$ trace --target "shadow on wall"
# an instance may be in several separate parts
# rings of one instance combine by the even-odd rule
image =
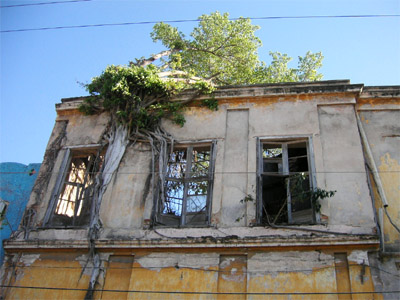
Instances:
[[[3,240],[8,239],[13,232],[17,230],[19,225],[36,179],[41,165],[40,163],[34,163],[27,165],[16,163],[0,163],[0,235],[1,239],[0,256],[0,265],[2,265],[4,257]]]

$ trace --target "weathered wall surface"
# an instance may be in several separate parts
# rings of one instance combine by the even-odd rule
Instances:
[[[211,221],[214,226],[227,227],[247,226],[255,223],[256,207],[255,202],[244,204],[239,201],[248,195],[252,195],[255,199],[256,181],[256,139],[268,137],[302,136],[312,138],[317,186],[329,190],[337,190],[337,195],[322,202],[321,213],[328,225],[337,226],[346,225],[365,228],[369,232],[375,226],[370,198],[367,187],[361,145],[354,113],[354,97],[344,94],[311,96],[282,96],[220,100],[219,110],[215,112],[200,106],[189,107],[185,113],[186,123],[184,127],[177,126],[168,121],[163,122],[164,128],[178,141],[184,142],[208,140],[217,140],[217,147]],[[128,147],[117,173],[108,187],[101,209],[101,218],[105,229],[110,229],[118,236],[118,230],[139,229],[143,227],[144,221],[151,218],[153,206],[153,195],[149,175],[151,163],[151,153],[146,145],[138,143],[135,147]],[[84,116],[78,113],[67,113],[72,102],[67,102],[59,107],[58,122],[68,120],[63,141],[63,146],[54,162],[55,171],[59,168],[64,157],[65,147],[75,147],[100,143],[102,135],[108,123],[108,116],[104,113],[98,116]],[[49,182],[47,192],[40,204],[38,216],[39,224],[47,207],[57,178],[54,173]]]
[[[128,147],[119,167],[117,172],[111,182],[103,199],[100,214],[104,227],[112,229],[123,229],[142,228],[144,219],[150,219],[149,211],[146,217],[144,209],[146,205],[152,207],[151,176],[151,150],[147,144],[138,144],[134,147]]]
[[[102,135],[109,121],[109,116],[106,112],[98,115],[87,116],[80,113],[69,114],[65,115],[61,112],[61,116],[58,117],[57,121],[68,120],[68,125],[66,131],[66,137],[64,146],[79,146],[84,145],[97,144],[101,142]]]
[[[360,110],[360,116],[363,127],[367,136],[368,142],[374,158],[388,203],[387,211],[395,224],[400,225],[400,151],[400,110],[378,110],[384,105],[380,105],[373,110]],[[385,247],[389,251],[400,251],[400,234],[390,223],[385,215],[383,226]],[[382,205],[379,195],[375,192],[376,204],[376,208],[378,212]]]
[[[6,278],[2,285],[29,286],[40,287],[37,289],[3,289],[3,295],[8,299],[84,299],[90,276],[86,273],[81,274],[82,269],[86,262],[84,254],[68,253],[36,254],[23,254],[19,259],[16,265],[8,264],[6,267],[8,272],[12,272],[14,276]],[[92,267],[89,264],[88,270]],[[42,287],[49,289],[40,289]]]
[[[375,288],[376,292],[383,292],[400,291],[400,255],[386,254],[382,255],[377,252],[371,252],[368,256],[371,268],[370,270]],[[389,299],[393,300],[398,299],[398,293],[389,293],[384,295],[384,299]]]
[[[243,299],[302,299],[306,298],[331,299],[350,299],[350,294],[337,296],[337,293],[356,292],[365,293],[374,291],[367,253],[359,250],[355,251],[340,249],[340,253],[346,262],[343,266],[337,260],[338,253],[322,251],[276,251],[222,252],[214,251],[206,252],[192,251],[187,253],[180,251],[152,252],[143,250],[135,252],[101,252],[102,270],[96,289],[104,291],[95,293],[95,299]],[[14,275],[6,285],[42,287],[34,290],[13,288],[5,291],[5,299],[84,299],[92,264],[85,265],[87,256],[79,252],[71,252],[57,254],[41,253],[22,254],[16,266],[12,268]],[[353,294],[352,299],[379,298],[370,294]],[[82,268],[86,265],[86,269],[81,274]],[[341,277],[336,277],[339,272]]]
[[[32,231],[27,241],[21,236],[5,245],[10,258],[2,272],[2,283],[6,285],[56,287],[62,290],[8,288],[6,298],[81,298],[85,295],[92,269],[88,253],[95,248],[101,260],[97,288],[104,291],[93,294],[95,299],[268,299],[305,299],[317,295],[317,299],[350,299],[349,292],[353,299],[382,298],[373,291],[386,291],[399,286],[387,283],[393,276],[400,276],[394,267],[399,260],[393,256],[383,261],[373,253],[379,248],[372,201],[368,187],[361,141],[356,116],[357,102],[362,88],[345,82],[331,83],[306,83],[293,87],[290,83],[269,87],[229,88],[218,93],[219,111],[211,111],[195,103],[185,111],[186,123],[184,127],[177,126],[168,121],[163,121],[163,128],[173,136],[176,142],[216,141],[216,154],[210,225],[200,228],[184,228],[150,227],[154,201],[151,176],[151,149],[147,143],[129,145],[104,195],[100,213],[102,227],[96,240],[88,241],[87,228],[63,229],[39,227]],[[270,226],[256,226],[256,202],[240,203],[247,194],[256,198],[257,166],[257,139],[280,138],[285,137],[305,137],[309,139],[317,186],[323,189],[337,191],[334,197],[322,201],[321,215],[324,222],[319,224],[277,228]],[[41,173],[51,169],[51,175],[43,185],[41,193],[32,194],[30,204],[37,209],[37,225],[42,224],[67,148],[99,144],[108,124],[108,114],[86,117],[77,112],[75,100],[67,100],[58,106],[58,119],[49,144],[46,165]],[[398,125],[399,114],[392,107],[390,111],[362,110],[361,115],[387,194],[390,213],[398,223],[399,163]],[[385,240],[387,248],[396,251],[399,238],[385,220]]]
[[[337,105],[333,106],[320,106],[318,111],[319,115],[319,122],[322,145],[323,160],[326,185],[329,190],[336,190],[337,193],[333,199],[329,199],[329,209],[327,212],[330,219],[330,223],[339,224],[351,224],[355,226],[372,226],[374,222],[371,197],[369,193],[365,171],[364,160],[361,143],[356,121],[354,107],[347,105]]]
[[[0,251],[0,265],[2,264],[4,256],[4,250],[2,244],[3,240],[9,238],[12,232],[17,231],[21,221],[27,203],[40,168],[41,163],[34,163],[27,165],[16,163],[0,163],[0,198],[2,201],[6,201],[7,205],[5,216],[1,218],[0,227],[1,244]]]

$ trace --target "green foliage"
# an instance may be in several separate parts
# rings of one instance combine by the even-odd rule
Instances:
[[[270,52],[272,60],[269,65],[259,59],[258,49],[262,44],[260,40],[255,34],[259,27],[251,24],[250,19],[240,18],[236,20],[229,20],[229,13],[222,14],[215,12],[208,15],[201,15],[199,25],[194,29],[188,38],[175,27],[164,23],[159,23],[154,26],[151,36],[154,42],[160,41],[171,52],[168,57],[162,59],[163,67],[175,70],[181,70],[198,77],[212,80],[214,85],[242,84],[269,83],[322,80],[322,75],[316,71],[322,66],[323,55],[319,52],[314,54],[308,51],[304,57],[299,56],[297,68],[289,68],[288,64],[293,60],[288,55],[277,52]]]
[[[213,111],[217,111],[218,109],[218,101],[215,99],[206,99],[202,101],[202,105],[209,108],[209,109]]]
[[[317,187],[313,189],[309,189],[307,184],[306,184],[309,180],[308,176],[303,173],[301,173],[290,176],[290,181],[291,185],[290,188],[293,200],[295,198],[296,200],[301,202],[310,201],[310,198],[316,212],[320,212],[321,205],[319,201],[324,199],[332,197],[335,195],[336,191],[328,191]]]
[[[149,65],[146,67],[142,67],[132,64],[128,66],[116,66],[112,65],[107,67],[100,76],[93,78],[91,83],[87,84],[86,87],[91,96],[85,99],[79,109],[86,114],[94,114],[102,108],[107,111],[111,112],[118,122],[126,125],[132,129],[142,129],[153,130],[163,117],[168,117],[178,125],[183,126],[185,122],[182,112],[184,107],[180,102],[170,102],[171,96],[175,95],[188,86],[181,82],[167,79],[166,80],[159,78],[159,69],[153,65]],[[208,91],[209,88],[207,84],[198,84],[198,89]]]
[[[309,52],[303,57],[299,57],[298,69],[294,69],[287,67],[292,58],[278,52],[270,53],[272,60],[270,66],[259,60],[257,52],[262,43],[254,33],[259,27],[251,24],[249,19],[241,18],[234,20],[229,20],[229,14],[216,12],[209,15],[202,15],[198,24],[188,38],[175,27],[164,23],[159,23],[154,26],[151,36],[154,42],[159,41],[168,49],[147,59],[142,58],[127,66],[109,66],[98,76],[93,78],[91,83],[84,85],[91,96],[84,100],[79,109],[86,114],[93,114],[103,109],[112,113],[115,121],[126,125],[133,132],[143,129],[152,130],[160,123],[161,118],[168,118],[182,127],[185,122],[183,112],[185,105],[170,102],[171,97],[186,89],[196,89],[199,94],[213,94],[215,86],[231,84],[243,84],[297,81],[309,81],[322,79],[322,75],[317,73],[317,69],[321,67],[323,57],[321,53],[313,54]],[[214,98],[202,101],[203,105],[213,110],[218,110],[218,103]],[[157,67],[154,62],[158,60],[162,63]],[[160,74],[168,74],[161,78]]]
[[[285,54],[278,52],[269,52],[272,59],[271,63],[267,65],[263,63],[255,69],[254,76],[252,79],[252,83],[270,83],[308,81],[314,81],[321,80],[323,76],[316,71],[322,67],[323,54],[320,52],[314,54],[308,51],[304,57],[299,56],[298,67],[296,68],[289,68],[288,64],[292,61],[292,58]]]
[[[222,14],[216,12],[209,15],[203,15],[199,17],[200,23],[193,29],[189,39],[176,28],[164,23],[159,23],[154,26],[151,36],[154,42],[159,41],[167,48],[175,51],[164,61],[171,69],[181,70],[198,77],[212,80],[214,84],[219,85],[234,84],[247,82],[252,75],[254,69],[258,63],[258,56],[257,49],[261,46],[261,42],[259,38],[255,36],[255,32],[259,27],[251,24],[250,19],[240,18],[233,21],[229,20],[229,13]]]
[[[319,201],[327,198],[333,197],[336,192],[337,191],[328,191],[318,188],[317,188],[312,191],[311,192],[311,200],[315,208],[316,213],[317,212],[320,212],[321,205]]]

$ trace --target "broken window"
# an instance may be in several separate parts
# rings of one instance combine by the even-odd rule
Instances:
[[[260,224],[310,224],[315,223],[315,218],[313,206],[311,200],[311,193],[313,186],[313,179],[311,171],[311,159],[309,151],[309,142],[307,138],[301,139],[265,140],[258,143],[258,203],[258,220]]]
[[[48,226],[59,226],[68,227],[85,226],[89,224],[90,220],[91,207],[96,175],[100,172],[104,158],[97,149],[85,149],[83,150],[76,150],[68,151],[64,160],[55,190],[53,194],[51,208],[51,216],[49,213],[48,222]]]
[[[166,168],[165,179],[161,190],[158,210],[157,223],[170,226],[203,225],[207,225],[209,221],[212,186],[213,182],[214,150],[214,144],[199,144],[195,145],[179,146],[170,153]]]

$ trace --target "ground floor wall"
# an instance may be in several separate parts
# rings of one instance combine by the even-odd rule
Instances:
[[[382,293],[385,289],[382,285],[377,287],[373,275],[380,265],[373,256],[372,267],[367,249],[353,249],[291,250],[287,251],[277,250],[266,250],[232,249],[228,251],[212,250],[147,250],[143,249],[132,251],[119,249],[100,253],[101,264],[93,299],[319,299],[383,299],[383,295],[389,299],[396,299],[400,294]],[[85,251],[54,251],[52,252],[28,252],[10,255],[2,271],[2,292],[5,299],[85,299],[93,267]],[[400,273],[395,270],[389,270],[395,280],[400,278]],[[394,284],[389,288],[397,288]]]

